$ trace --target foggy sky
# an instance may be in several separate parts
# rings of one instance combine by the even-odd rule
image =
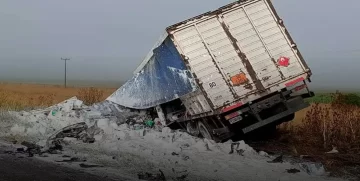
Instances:
[[[158,0],[154,1],[144,0],[131,1],[127,0],[64,0],[60,1],[38,0],[0,0],[0,79],[20,79],[25,81],[50,80],[63,80],[64,62],[60,60],[61,56],[72,58],[68,63],[68,78],[79,80],[94,80],[125,81],[131,77],[134,70],[142,60],[167,26],[191,17],[217,8],[230,2],[229,0],[184,0],[180,1]],[[360,21],[359,0],[347,0],[343,2],[336,0],[273,0],[275,7],[308,63],[314,74],[313,81],[314,86],[324,88],[360,88],[360,58],[360,34]]]

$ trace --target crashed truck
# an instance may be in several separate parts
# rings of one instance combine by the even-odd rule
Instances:
[[[128,81],[106,100],[129,108],[143,110],[154,110],[160,120],[169,125],[178,125],[192,135],[200,136],[217,141],[227,140],[237,135],[245,135],[258,130],[273,130],[279,124],[293,120],[296,112],[309,106],[303,99],[314,96],[313,92],[309,90],[307,83],[310,82],[311,71],[285,26],[283,20],[279,17],[270,0],[244,0],[235,2],[206,13],[167,27],[166,31],[134,73],[134,77]]]

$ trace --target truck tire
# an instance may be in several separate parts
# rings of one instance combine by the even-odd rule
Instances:
[[[211,132],[212,129],[211,129],[210,125],[203,121],[198,121],[198,129],[202,137],[203,137],[209,140],[214,140],[214,137],[212,133]]]
[[[193,136],[199,136],[200,133],[198,128],[198,124],[195,122],[188,121],[186,124],[186,129],[187,133]]]

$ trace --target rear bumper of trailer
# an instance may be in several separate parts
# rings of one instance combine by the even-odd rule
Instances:
[[[291,97],[287,99],[284,98],[289,95],[291,91],[287,91],[282,93],[278,94],[272,96],[257,102],[255,102],[243,107],[236,111],[234,111],[226,116],[225,115],[225,120],[229,121],[228,126],[220,129],[214,129],[212,133],[219,135],[225,134],[229,132],[237,132],[241,130],[242,133],[245,134],[249,133],[259,128],[272,124],[279,124],[284,121],[291,121],[284,119],[289,119],[296,112],[308,107],[309,103],[305,102],[304,99],[309,97],[313,97],[314,93],[309,91],[309,92],[295,97]],[[253,119],[250,120],[251,124],[247,124],[239,128],[239,127],[235,125],[241,125],[243,121],[250,121],[245,119],[250,113]]]
[[[286,104],[284,104],[287,110],[286,110],[282,112],[265,119],[260,119],[259,121],[259,116],[255,116],[258,118],[258,122],[252,125],[242,129],[242,131],[245,135],[246,134],[264,126],[271,124],[286,117],[299,111],[309,106],[309,103],[305,102],[303,98],[301,97],[296,97],[294,98],[293,98],[284,102]]]

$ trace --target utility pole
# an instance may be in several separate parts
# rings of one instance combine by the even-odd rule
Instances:
[[[64,79],[65,77],[64,82],[65,80],[64,84],[65,88],[67,87],[67,60],[70,60],[70,58],[62,58],[60,59],[65,61],[65,75]]]

